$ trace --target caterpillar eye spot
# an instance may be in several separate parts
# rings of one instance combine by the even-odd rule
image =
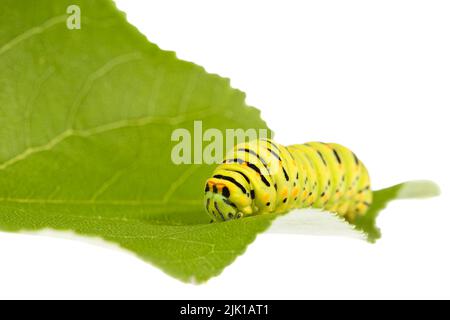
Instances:
[[[268,202],[267,201],[266,206],[270,206],[270,204],[272,203]]]
[[[233,218],[233,213],[228,213],[228,218],[231,219]]]

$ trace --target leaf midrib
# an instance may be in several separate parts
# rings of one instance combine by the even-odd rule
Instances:
[[[201,116],[204,118],[209,117],[220,112],[216,110],[213,107],[189,114],[183,114],[172,117],[158,117],[152,116],[122,120],[87,129],[69,129],[64,131],[45,144],[27,149],[21,153],[0,164],[0,171],[4,170],[13,165],[28,158],[30,156],[43,151],[49,151],[64,141],[71,137],[75,137],[88,138],[94,135],[105,133],[110,131],[136,127],[141,127],[153,124],[164,124],[173,127],[185,122],[191,121]],[[225,118],[232,119],[232,115],[225,115]]]

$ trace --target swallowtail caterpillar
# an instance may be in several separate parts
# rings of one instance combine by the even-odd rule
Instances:
[[[217,222],[237,219],[248,216],[269,213],[285,213],[295,208],[317,208],[336,213],[351,222],[359,215],[364,215],[370,206],[372,201],[369,175],[364,165],[353,152],[343,146],[332,143],[313,142],[285,147],[269,139],[261,139],[237,145],[221,164],[215,170],[212,177],[207,180],[205,191],[205,207],[213,222]]]

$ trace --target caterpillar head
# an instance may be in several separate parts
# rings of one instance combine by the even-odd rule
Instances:
[[[238,187],[233,183],[221,176],[216,175],[212,178],[208,179],[206,184],[204,201],[206,209],[212,220],[211,222],[217,222],[243,218],[244,215],[252,214],[250,194],[247,189]]]

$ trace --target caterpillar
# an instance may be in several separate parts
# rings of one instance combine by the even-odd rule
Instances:
[[[372,202],[372,192],[370,186],[370,179],[365,166],[352,151],[338,144],[318,142],[312,142],[285,147],[269,139],[261,139],[236,145],[232,151],[228,153],[223,162],[216,167],[211,178],[207,179],[204,199],[206,210],[211,218],[211,223],[236,219],[248,216],[270,213],[276,213],[283,214],[295,208],[317,208],[336,213],[351,222],[357,217],[366,213]]]

